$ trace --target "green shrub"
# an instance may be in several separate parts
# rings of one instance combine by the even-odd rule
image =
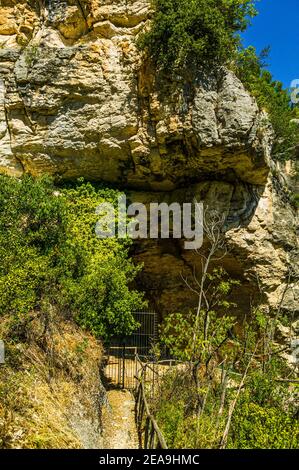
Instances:
[[[110,335],[129,333],[134,329],[135,324],[132,312],[142,305],[142,295],[128,287],[138,271],[129,258],[128,253],[130,241],[111,238],[103,240],[96,237],[95,228],[97,217],[95,210],[98,204],[105,201],[115,202],[120,193],[107,189],[98,189],[90,184],[80,183],[68,188],[56,188],[52,180],[48,178],[34,179],[28,176],[18,180],[1,175],[0,180],[0,308],[1,314],[9,314],[16,326],[16,331],[20,331],[20,325],[30,321],[31,312],[38,311],[45,316],[51,306],[55,306],[63,313],[74,318],[82,326],[97,336],[107,339]]]
[[[106,189],[97,189],[90,184],[79,184],[74,188],[63,191],[68,211],[68,240],[65,249],[66,263],[74,268],[76,275],[65,278],[62,284],[63,297],[67,308],[71,307],[79,324],[87,328],[97,336],[106,337],[106,335],[131,333],[136,326],[132,313],[143,305],[141,293],[128,288],[139,270],[129,259],[128,252],[131,242],[129,238],[123,240],[115,238],[98,239],[95,234],[95,227],[98,217],[95,213],[96,207],[102,202],[109,202],[116,205],[119,192]]]
[[[295,207],[299,208],[299,194],[297,193],[296,192],[293,196],[292,201],[295,206]]]
[[[265,373],[259,372],[253,373],[246,382],[238,401],[232,419],[227,447],[241,449],[286,449],[299,448],[299,422],[296,416],[296,409],[295,394],[289,390],[288,385],[278,383],[275,379],[277,372],[273,370]],[[227,391],[227,398],[224,408],[223,413],[219,415],[220,396],[217,390],[217,382],[211,383],[212,387],[208,396],[204,412],[199,419],[196,415],[195,401],[196,392],[187,369],[175,369],[163,375],[153,408],[153,412],[170,448],[219,448],[221,440],[225,427],[230,404],[235,394],[235,389],[230,386]],[[238,376],[231,375],[234,381],[238,380]],[[209,388],[205,387],[205,394]]]
[[[161,341],[169,350],[173,356],[183,361],[189,361],[195,358],[195,357],[201,361],[207,361],[213,350],[221,350],[221,345],[225,346],[228,332],[231,331],[236,323],[236,319],[230,313],[230,309],[237,305],[227,300],[229,295],[233,288],[239,285],[239,281],[234,280],[229,278],[228,274],[221,268],[216,268],[206,275],[209,285],[206,289],[210,291],[205,298],[209,298],[212,292],[212,297],[210,301],[210,305],[214,305],[212,309],[202,308],[199,313],[198,324],[198,332],[194,341],[194,330],[196,323],[196,311],[191,311],[188,313],[172,313],[167,316],[161,326]],[[207,329],[204,327],[207,323]]]
[[[177,440],[178,430],[184,426],[184,402],[180,401],[174,402],[165,402],[161,403],[161,408],[157,414],[157,418],[168,445],[171,448],[177,448]]]
[[[195,415],[191,416],[184,416],[184,402],[178,402],[176,403],[163,403],[157,417],[159,425],[165,437],[168,447],[172,449],[194,449],[217,448],[220,441],[222,428],[213,416],[204,415],[198,420]]]
[[[184,367],[180,364],[162,375],[152,408],[169,446],[176,448],[219,448],[224,442],[226,447],[237,448],[299,448],[298,398],[294,392],[294,386],[279,379],[292,377],[291,371],[285,359],[276,354],[277,344],[270,342],[265,349],[266,342],[276,329],[277,320],[256,309],[234,328],[234,323],[226,309],[231,304],[224,299],[230,291],[232,281],[220,279],[221,273],[215,272],[209,276],[213,280],[212,291],[208,289],[207,300],[211,294],[214,300],[219,288],[218,306],[224,309],[222,316],[211,311],[208,337],[203,341],[204,324],[200,321],[199,325],[198,344],[196,344],[196,370],[193,363],[186,363],[192,356],[190,352],[190,341],[192,341],[195,321],[194,315],[172,314],[165,321],[162,338],[172,353],[185,362]],[[228,442],[223,441],[224,432],[232,409],[232,419],[228,435]]]
[[[298,420],[294,419],[290,415],[279,408],[271,407],[263,407],[250,401],[249,395],[246,400],[243,397],[234,415],[232,425],[229,447],[241,449],[291,449],[299,447],[299,425]]]
[[[264,59],[268,52],[266,49],[259,57],[254,47],[250,47],[240,51],[236,63],[236,72],[239,77],[250,93],[255,97],[260,108],[265,110],[269,115],[275,134],[275,142],[273,152],[274,157],[281,160],[286,160],[291,157],[295,157],[295,152],[294,147],[299,144],[299,137],[298,126],[291,121],[297,117],[298,109],[291,107],[289,91],[284,89],[282,83],[274,80],[270,72],[265,69]]]

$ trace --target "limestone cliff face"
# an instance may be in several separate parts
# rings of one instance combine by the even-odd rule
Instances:
[[[295,264],[293,253],[296,243],[294,211],[286,200],[279,178],[273,176],[271,157],[272,131],[267,118],[234,75],[226,70],[211,71],[208,75],[199,69],[193,81],[178,79],[166,82],[159,79],[150,65],[137,51],[135,40],[139,33],[150,24],[150,0],[74,0],[22,1],[4,0],[0,7],[0,170],[17,176],[27,171],[35,175],[46,173],[71,178],[82,176],[91,179],[117,183],[133,191],[132,198],[144,200],[189,200],[196,196],[227,213],[229,254],[223,262],[230,273],[241,278],[244,291],[241,301],[248,304],[251,295],[257,295],[252,277],[258,280],[272,306],[278,303],[287,281],[288,264]],[[191,295],[181,283],[180,271],[193,263],[192,256],[170,241],[161,243],[145,241],[137,247],[137,258],[146,262],[142,280],[162,310],[185,308],[195,302]],[[289,297],[287,309],[298,307],[298,301]]]
[[[235,77],[230,73],[199,75],[194,85],[180,81],[170,84],[158,83],[152,70],[141,61],[135,46],[136,35],[145,25],[150,13],[147,1],[52,1],[46,2],[5,2],[11,6],[1,8],[2,26],[0,30],[2,45],[0,50],[1,70],[4,83],[1,88],[2,128],[1,164],[15,174],[24,170],[37,174],[46,172],[72,178],[81,175],[91,178],[123,183],[130,186],[155,190],[171,190],[191,179],[196,179],[217,174],[232,175],[253,184],[263,184],[267,177],[267,129],[255,103]]]

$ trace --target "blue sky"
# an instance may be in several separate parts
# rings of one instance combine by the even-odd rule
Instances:
[[[261,0],[256,4],[260,14],[252,20],[252,25],[243,36],[243,43],[245,46],[252,45],[256,47],[258,52],[266,46],[271,46],[271,52],[267,62],[274,78],[283,82],[285,87],[289,87],[292,80],[299,79],[299,0]]]

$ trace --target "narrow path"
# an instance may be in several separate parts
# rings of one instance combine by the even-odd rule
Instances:
[[[135,401],[131,392],[127,390],[119,390],[115,389],[107,392],[108,402],[103,411],[103,440],[104,448],[109,449],[139,449],[138,436],[135,423]]]

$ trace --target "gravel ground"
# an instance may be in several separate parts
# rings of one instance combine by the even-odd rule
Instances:
[[[109,449],[139,449],[138,436],[135,424],[135,413],[134,409],[135,405],[135,401],[132,393],[126,390],[111,390],[107,392],[108,403],[103,412],[103,440],[104,448]]]

